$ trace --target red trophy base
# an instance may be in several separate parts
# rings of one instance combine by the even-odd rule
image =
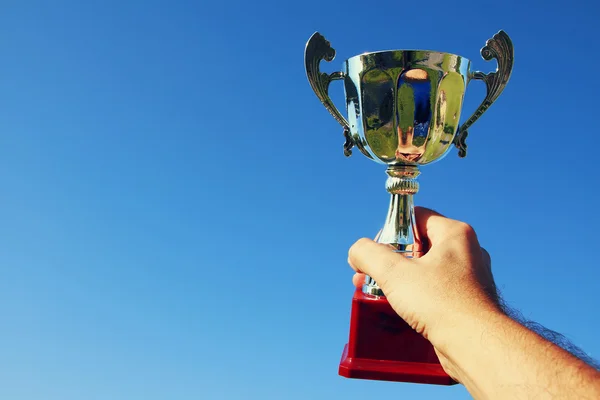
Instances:
[[[361,289],[357,289],[353,297],[350,328],[349,342],[345,347],[339,367],[339,375],[349,378],[445,385],[452,385],[458,383],[445,373],[430,342],[411,328],[405,321],[398,316],[384,297],[371,296],[363,293]]]

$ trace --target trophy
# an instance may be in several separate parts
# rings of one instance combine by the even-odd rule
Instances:
[[[442,159],[454,144],[460,157],[465,157],[467,150],[466,140],[469,128],[501,94],[511,75],[514,56],[512,41],[504,31],[498,31],[481,50],[481,55],[486,62],[496,58],[497,70],[488,74],[471,70],[471,61],[461,56],[442,52],[419,50],[401,50],[370,52],[354,56],[344,61],[341,72],[324,73],[319,70],[321,60],[332,61],[336,52],[319,32],[314,33],[307,43],[305,51],[305,66],[308,79],[316,95],[331,114],[342,126],[345,139],[344,154],[350,157],[353,146],[370,159],[387,166],[386,190],[392,195],[383,227],[375,240],[380,243],[391,245],[398,252],[408,257],[420,257],[426,252],[414,220],[413,196],[418,192],[419,167]],[[394,312],[381,289],[372,278],[367,276],[363,287],[355,291],[352,301],[349,340],[344,349],[339,367],[339,375],[350,378],[448,385],[456,383],[445,373],[431,344],[413,329]],[[470,118],[459,124],[465,91],[471,79],[485,81],[487,92],[485,98]],[[328,93],[330,82],[343,79],[346,100],[347,118],[335,107]]]

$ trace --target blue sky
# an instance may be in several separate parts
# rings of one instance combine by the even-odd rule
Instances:
[[[0,22],[0,124],[2,131],[0,150],[0,398],[17,400],[118,399],[362,399],[376,392],[378,397],[469,398],[464,388],[348,380],[337,375],[337,366],[348,332],[352,273],[346,262],[347,249],[357,238],[374,235],[382,224],[387,205],[384,168],[357,153],[350,159],[343,158],[341,129],[320,104],[306,80],[303,64],[304,45],[314,30],[323,33],[337,50],[337,59],[321,69],[336,71],[344,59],[365,51],[399,48],[424,48],[456,53],[472,59],[475,68],[490,72],[496,64],[482,61],[478,51],[497,30],[504,29],[514,41],[516,61],[513,76],[503,95],[470,130],[468,158],[459,160],[455,150],[440,163],[423,168],[416,202],[472,224],[492,256],[496,279],[508,302],[522,310],[526,316],[560,332],[599,359],[598,228],[600,224],[596,132],[598,80],[590,75],[600,62],[596,34],[598,7],[591,2],[443,2],[278,2],[104,1],[3,1]],[[464,116],[476,108],[484,94],[483,84],[474,81],[468,88]],[[344,91],[339,81],[331,86],[339,105]]]

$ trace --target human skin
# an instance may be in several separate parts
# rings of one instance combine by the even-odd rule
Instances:
[[[397,253],[389,246],[366,239],[360,239],[349,250],[348,262],[356,272],[353,281],[356,286],[362,285],[365,273],[374,278],[385,294],[392,307],[409,325],[432,343],[444,369],[452,378],[463,384],[475,399],[600,399],[600,372],[591,365],[508,315],[497,292],[492,273],[490,256],[480,245],[474,229],[466,223],[447,218],[431,210],[417,207],[415,211],[417,228],[428,244],[429,251],[418,259],[409,259]]]

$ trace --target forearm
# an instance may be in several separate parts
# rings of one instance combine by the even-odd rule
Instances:
[[[479,315],[457,316],[449,329],[445,330],[446,335],[438,341],[436,347],[450,362],[449,368],[452,375],[459,379],[476,399],[546,399],[572,398],[583,399],[600,399],[600,373],[566,351],[498,311],[482,311]]]
[[[535,332],[547,340],[555,344],[599,371],[600,371],[600,362],[591,357],[583,350],[571,342],[563,335],[555,331],[549,329],[536,322],[527,319],[516,309],[509,307],[504,300],[500,299],[500,304],[502,309],[509,317],[518,322],[530,330]]]

